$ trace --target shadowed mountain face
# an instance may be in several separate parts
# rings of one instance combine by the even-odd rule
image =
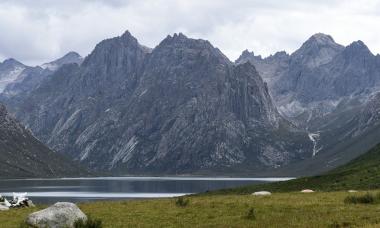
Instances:
[[[31,132],[27,130],[10,116],[7,112],[4,106],[0,104],[0,178],[42,177],[54,177],[75,176],[88,175],[88,172],[64,158],[60,155],[53,152],[42,143],[32,136]]]
[[[248,63],[235,66],[218,49],[213,47],[208,41],[191,39],[181,34],[170,35],[152,50],[143,46],[127,31],[123,36],[101,41],[80,66],[76,64],[66,65],[60,68],[26,96],[21,96],[8,100],[8,105],[20,120],[28,126],[38,138],[54,149],[98,170],[111,170],[116,173],[170,173],[251,172],[281,166],[310,157],[313,145],[305,131],[301,131],[280,116],[271,99],[267,87],[252,64]]]

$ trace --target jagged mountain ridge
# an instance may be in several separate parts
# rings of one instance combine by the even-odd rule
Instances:
[[[222,169],[247,170],[257,170],[281,166],[310,157],[312,145],[305,132],[299,130],[280,116],[272,102],[267,87],[252,65],[248,63],[236,66],[207,41],[191,39],[181,34],[170,35],[152,50],[143,46],[127,31],[121,36],[103,41],[97,45],[92,53],[86,57],[81,65],[73,64],[63,66],[26,97],[17,97],[18,103],[7,102],[9,106],[20,120],[33,130],[35,135],[52,148],[96,169],[113,171],[119,173],[190,173]]]
[[[270,80],[272,76],[278,78],[269,88],[276,104],[282,114],[299,126],[309,131],[316,144],[315,151],[317,155],[313,160],[302,162],[296,167],[289,168],[301,173],[299,166],[311,175],[343,164],[361,154],[373,146],[380,142],[380,138],[377,136],[379,131],[378,110],[380,70],[380,57],[373,55],[365,44],[361,41],[356,41],[345,47],[335,43],[331,36],[320,34],[316,34],[303,44],[299,49],[289,56],[286,66],[273,74],[268,75],[266,80]],[[237,62],[249,61],[256,65],[261,65],[256,69],[262,69],[266,62],[273,61],[273,57],[259,60],[252,54],[248,55],[246,51]],[[264,66],[263,73],[268,72]]]
[[[83,176],[89,174],[86,170],[73,163],[60,155],[55,153],[45,146],[35,138],[32,135],[30,131],[13,119],[8,113],[4,106],[0,104],[0,178],[45,177]]]
[[[80,64],[84,60],[78,53],[74,52],[70,52],[58,59],[48,63],[33,67],[25,65],[21,63],[16,60],[12,59],[5,60],[4,63],[0,64],[0,96],[5,97],[2,99],[12,97],[20,93],[27,93],[32,90],[40,84],[45,78],[53,73],[63,65],[73,63]]]

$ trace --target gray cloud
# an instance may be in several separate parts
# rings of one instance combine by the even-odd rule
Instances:
[[[323,32],[332,35],[337,42],[347,45],[355,40],[362,39],[374,53],[380,52],[380,36],[377,30],[380,14],[380,1],[376,0],[323,0],[319,1],[309,0],[269,0],[265,1],[253,0],[144,0],[68,0],[62,1],[40,0],[1,0],[0,5],[0,60],[8,57],[12,57],[29,64],[39,64],[59,57],[69,51],[74,50],[86,56],[100,40],[122,34],[127,29],[138,38],[142,44],[152,47],[156,45],[167,35],[176,32],[182,32],[192,37],[207,39],[220,49],[232,60],[238,57],[242,50],[247,48],[265,56],[280,50],[293,51],[301,45],[308,37],[317,32]]]

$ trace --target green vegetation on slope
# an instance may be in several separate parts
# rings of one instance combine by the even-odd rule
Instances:
[[[185,206],[178,206],[175,199],[138,200],[134,201],[102,201],[79,204],[80,208],[89,216],[102,221],[103,227],[110,227],[114,228],[123,227],[311,227],[378,227],[380,223],[378,204],[350,204],[344,203],[344,199],[351,194],[346,192],[335,192],[306,194],[294,193],[276,193],[270,196],[261,197],[246,195],[208,196],[186,197],[190,202]],[[0,227],[17,228],[32,210],[28,209],[17,209],[8,211],[0,212]]]
[[[252,185],[231,189],[226,189],[208,193],[206,194],[248,194],[257,191],[263,190],[275,192],[284,192],[299,191],[303,189],[312,189],[318,191],[333,191],[354,189],[359,190],[363,190],[376,189],[380,188],[380,144],[364,154],[353,160],[347,164],[337,168],[325,174],[317,176],[300,178],[288,181],[265,184],[257,185]]]

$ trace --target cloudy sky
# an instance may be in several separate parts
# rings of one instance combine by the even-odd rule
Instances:
[[[154,47],[169,34],[180,32],[194,38],[208,39],[232,60],[236,59],[243,49],[253,50],[257,54],[266,56],[277,51],[284,50],[292,52],[314,33],[321,32],[332,35],[337,42],[346,45],[356,40],[362,40],[367,44],[373,53],[380,53],[380,0],[285,0],[170,0],[66,0],[62,1],[40,0],[0,0],[0,61],[12,57],[30,65],[39,64],[57,58],[69,51],[76,51],[85,56],[90,52],[98,42],[106,38],[117,36],[128,30],[143,44],[150,47]]]

